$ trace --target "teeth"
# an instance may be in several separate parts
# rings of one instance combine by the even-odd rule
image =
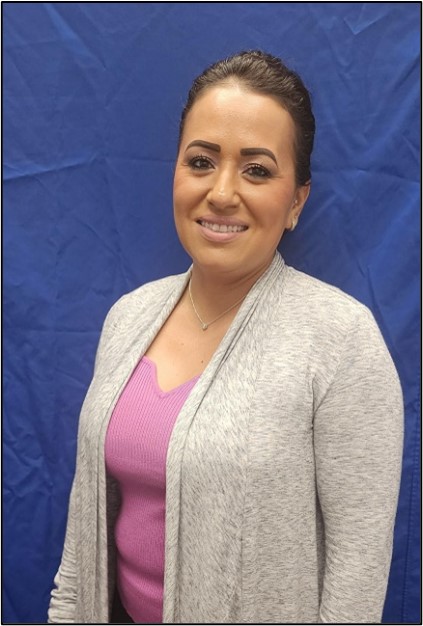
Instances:
[[[223,225],[225,224],[220,225],[200,220],[200,224],[204,227],[209,229],[215,232],[220,232],[224,233],[231,232],[240,232],[246,230],[247,226],[229,225]]]

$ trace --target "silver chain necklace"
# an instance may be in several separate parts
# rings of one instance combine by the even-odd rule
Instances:
[[[192,306],[196,316],[201,324],[203,331],[207,330],[209,326],[217,321],[236,306],[243,300],[244,300],[246,296],[244,296],[238,300],[232,305],[224,311],[221,314],[211,321],[207,323],[203,321],[198,312],[195,306],[192,295],[191,288],[191,278],[190,278],[188,287],[189,295],[191,302]]]

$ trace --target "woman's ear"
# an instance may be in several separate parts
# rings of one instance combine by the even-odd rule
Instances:
[[[290,219],[289,230],[293,231],[298,223],[299,217],[304,206],[308,198],[310,191],[311,184],[309,182],[308,184],[298,187],[296,191],[294,202],[291,209],[290,214]]]
[[[306,184],[298,187],[296,192],[294,205],[293,209],[295,214],[298,218],[308,198],[310,191],[311,187],[311,183],[310,181]]]

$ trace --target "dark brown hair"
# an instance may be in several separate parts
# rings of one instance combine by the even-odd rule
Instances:
[[[310,96],[300,77],[296,73],[285,66],[281,59],[258,50],[242,52],[217,62],[205,69],[203,73],[195,79],[189,92],[187,101],[181,116],[179,138],[180,144],[187,115],[202,92],[209,88],[232,79],[243,84],[252,91],[272,96],[277,99],[283,108],[289,112],[294,121],[296,132],[295,150],[296,154],[296,179],[297,185],[304,185],[310,183],[310,159],[313,147],[315,128],[315,120],[312,112]]]

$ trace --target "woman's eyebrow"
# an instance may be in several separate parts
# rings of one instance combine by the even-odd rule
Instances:
[[[268,149],[259,147],[253,147],[251,148],[244,148],[240,150],[240,155],[265,155],[270,157],[275,163],[277,166],[277,161],[275,156],[272,151]],[[220,145],[202,140],[194,140],[188,144],[186,150],[192,147],[201,147],[217,152],[221,151]]]
[[[187,150],[191,147],[192,147],[196,146],[205,148],[214,151],[219,152],[221,151],[221,147],[217,144],[212,143],[202,140],[194,140],[187,146],[186,150]]]
[[[243,155],[266,155],[270,157],[275,163],[277,166],[277,161],[275,155],[269,149],[257,147],[257,148],[253,147],[255,148],[244,148],[240,150],[240,154]]]

